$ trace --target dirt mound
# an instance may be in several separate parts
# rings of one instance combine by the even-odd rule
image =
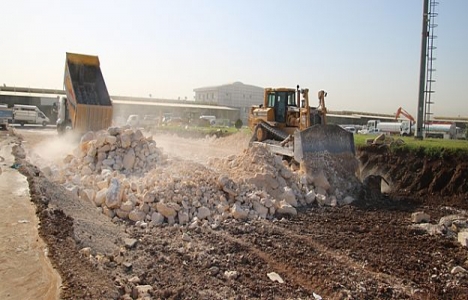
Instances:
[[[229,174],[233,178],[254,184],[265,189],[270,194],[276,197],[280,197],[284,190],[290,188],[294,193],[302,206],[307,206],[316,200],[321,205],[327,205],[348,204],[354,201],[354,197],[361,186],[356,174],[358,162],[353,155],[333,155],[327,152],[310,154],[305,155],[304,161],[299,168],[295,165],[270,152],[267,147],[260,145],[255,145],[244,150],[242,154],[224,159],[215,159],[210,161],[212,166]]]

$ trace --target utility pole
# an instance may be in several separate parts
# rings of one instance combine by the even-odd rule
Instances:
[[[417,113],[416,132],[415,139],[423,139],[424,116],[425,100],[426,67],[427,51],[428,26],[429,14],[429,0],[423,0],[423,15],[422,30],[421,47],[420,68],[419,89],[418,106]]]

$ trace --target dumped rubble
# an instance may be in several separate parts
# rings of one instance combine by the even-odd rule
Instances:
[[[451,214],[445,214],[435,223],[430,223],[431,219],[429,215],[423,212],[415,212],[411,214],[411,220],[413,224],[409,227],[412,229],[421,230],[426,232],[431,235],[443,236],[449,238],[457,239],[461,245],[467,247],[468,245],[468,212],[464,210],[459,210],[448,207],[444,207],[442,211],[446,211]]]
[[[359,189],[360,183],[356,176],[357,162],[355,158],[334,157],[325,152],[309,158],[302,168],[292,166],[260,145],[249,148],[239,155],[222,158],[212,159],[207,167],[193,162],[186,161],[180,162],[169,159],[157,146],[157,140],[146,136],[138,129],[112,127],[105,131],[94,133],[90,132],[83,136],[78,147],[73,153],[66,156],[62,166],[50,166],[43,169],[44,173],[52,180],[61,184],[83,200],[94,203],[104,214],[111,218],[147,223],[151,226],[159,226],[165,223],[170,224],[188,225],[194,222],[207,222],[216,226],[230,218],[244,220],[271,219],[279,215],[296,215],[298,207],[305,207],[314,204],[330,206],[344,205],[353,202],[355,193]]]

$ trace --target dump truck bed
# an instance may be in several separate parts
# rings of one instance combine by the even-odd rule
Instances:
[[[112,104],[100,67],[99,57],[95,56],[71,53],[66,53],[66,65],[64,83],[67,96],[68,106],[73,129],[83,132],[92,130],[96,131],[109,128],[112,122]]]

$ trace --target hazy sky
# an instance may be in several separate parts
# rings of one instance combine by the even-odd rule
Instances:
[[[263,87],[294,87],[298,84],[311,90],[313,94],[320,89],[328,90],[327,105],[330,110],[351,110],[394,113],[400,105],[415,116],[417,106],[423,0],[227,0],[71,1],[11,1],[1,0],[0,84],[62,89],[65,52],[98,55],[110,95],[149,96],[161,98],[194,97],[194,88],[238,81]],[[468,9],[468,0],[439,0],[436,34],[436,79],[433,111],[437,115],[468,116],[468,27],[465,20]]]

